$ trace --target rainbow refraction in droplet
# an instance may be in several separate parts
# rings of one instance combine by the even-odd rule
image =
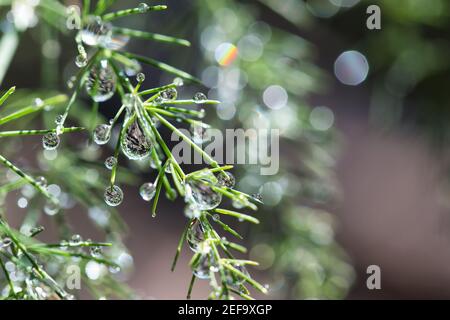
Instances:
[[[222,43],[216,48],[215,53],[215,58],[218,63],[222,66],[227,66],[229,65],[237,58],[238,54],[238,48],[234,45],[231,43]]]

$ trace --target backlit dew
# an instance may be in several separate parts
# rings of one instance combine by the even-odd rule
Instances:
[[[128,109],[132,109],[134,106],[136,102],[136,98],[133,94],[129,93],[124,95],[122,101],[123,105],[125,105]]]
[[[101,145],[108,143],[111,137],[111,126],[107,124],[101,124],[97,126],[96,127],[93,132],[93,139],[96,144]]]
[[[87,92],[95,102],[103,102],[109,99],[114,95],[116,86],[116,76],[113,69],[108,62],[108,60],[104,59],[92,67],[87,78],[85,87]]]
[[[170,88],[166,90],[165,90],[160,93],[160,96],[163,101],[163,102],[168,101],[172,101],[176,99],[177,97],[177,90],[174,88]]]
[[[81,236],[78,234],[74,234],[69,241],[69,244],[72,245],[79,245],[82,241],[83,240]]]
[[[80,54],[79,56],[78,54],[75,60],[75,63],[77,67],[81,68],[86,66],[88,62],[87,58],[85,57],[87,56],[84,56]]]
[[[121,142],[121,147],[124,154],[131,160],[141,160],[145,158],[150,154],[151,148],[151,144],[143,132],[137,120],[135,120],[126,130],[122,137]]]
[[[111,272],[109,273],[115,274],[119,273],[121,270],[122,269],[118,266],[111,266],[107,269]]]
[[[140,3],[138,6],[138,8],[139,12],[144,13],[149,10],[149,6],[145,3]]]
[[[38,185],[44,188],[48,187],[47,186],[47,179],[45,177],[41,176],[40,176],[35,179],[35,180]]]
[[[358,85],[363,82],[366,78],[368,74],[369,70],[369,65],[367,60],[364,55],[357,51],[346,51],[341,54],[336,60],[334,66],[334,72],[339,81],[344,84],[354,86]]]
[[[186,198],[194,204],[201,210],[208,210],[216,208],[220,203],[222,199],[222,194],[217,192],[213,190],[214,181],[208,177],[198,178],[193,178],[191,177],[186,180]]]
[[[209,256],[207,255],[202,255],[196,267],[193,271],[193,273],[197,278],[202,279],[209,279],[210,277],[210,269]]]
[[[252,194],[251,197],[256,200],[260,202],[264,201],[263,200],[263,198],[261,194],[259,193],[254,193],[256,194]]]
[[[44,231],[45,228],[42,226],[38,226],[31,228],[29,231],[29,236],[34,236]]]
[[[218,64],[222,66],[229,66],[234,61],[235,61],[238,55],[238,49],[234,44],[228,43],[222,43],[216,48],[215,53],[215,58]]]
[[[226,280],[225,280],[228,285],[232,287],[237,288],[242,284],[246,281],[245,280],[243,277],[239,276],[234,273],[230,273],[228,274],[227,275]],[[250,277],[249,273],[245,267],[240,265],[238,265],[232,266],[244,275],[244,276],[249,277]]]
[[[53,201],[49,201],[45,204],[44,209],[44,211],[47,215],[52,216],[56,215],[59,212],[60,208],[59,204],[57,203],[51,202]]]
[[[205,231],[203,226],[200,220],[196,219],[191,222],[191,223],[187,231],[186,236],[186,240],[189,246],[194,252],[198,252],[200,243],[202,243],[205,239]]]
[[[119,186],[115,185],[114,186],[110,186],[105,190],[104,197],[105,202],[110,206],[114,207],[119,205],[122,203],[123,199],[123,192]]]
[[[222,186],[230,188],[233,188],[235,184],[235,178],[233,174],[229,172],[219,172],[217,175],[218,183],[221,187]]]
[[[102,248],[99,246],[92,246],[94,247],[90,247],[90,255],[94,257],[98,257],[97,258],[101,256],[102,254]]]
[[[136,60],[131,60],[130,63],[125,66],[125,73],[128,77],[132,77],[137,75],[142,69],[142,67],[140,63]]]
[[[139,190],[140,195],[144,201],[151,201],[155,195],[156,191],[156,187],[154,183],[149,182],[142,184]]]
[[[55,119],[55,124],[57,125],[61,125],[64,119],[63,115],[57,115]]]
[[[193,204],[189,204],[185,207],[184,212],[185,216],[190,219],[197,218],[199,218],[201,214],[201,212],[197,207],[197,206]]]
[[[34,106],[39,107],[45,106],[43,105],[45,104],[44,101],[40,98],[35,98],[33,104],[34,102]]]
[[[110,170],[112,170],[115,165],[117,164],[117,159],[113,156],[108,157],[105,161],[105,167]]]
[[[44,149],[49,150],[54,150],[58,147],[60,143],[60,139],[58,135],[55,133],[51,132],[43,136],[42,141],[42,142]]]
[[[138,73],[136,76],[136,80],[140,83],[144,82],[146,78],[145,74],[143,73]]]
[[[207,99],[207,96],[203,93],[199,92],[194,95],[193,99],[196,104],[200,104],[204,103]]]
[[[92,46],[103,45],[110,35],[112,28],[112,24],[102,21],[101,17],[90,16],[92,17],[88,17],[87,22],[84,28],[80,32],[80,36],[82,41],[87,45]]]
[[[173,80],[173,84],[178,87],[180,87],[184,85],[184,82],[182,78],[178,77],[177,77]]]
[[[191,124],[190,129],[191,135],[192,133],[192,138],[193,142],[197,144],[201,144],[206,141],[210,139],[209,130],[206,128],[200,125],[195,124]]]
[[[12,244],[12,240],[9,237],[5,237],[5,238],[0,239],[0,249],[3,249],[8,247]]]

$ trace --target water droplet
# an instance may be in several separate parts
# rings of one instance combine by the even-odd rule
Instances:
[[[135,105],[137,101],[136,99],[137,99],[133,94],[127,93],[129,94],[125,94],[122,100],[122,104],[126,106],[128,109],[132,109]]]
[[[259,193],[254,193],[256,194],[252,194],[251,197],[256,200],[260,202],[262,202],[263,199],[261,194]]]
[[[125,73],[128,77],[132,77],[137,75],[142,69],[142,67],[140,63],[136,60],[132,60],[131,63],[125,66]]]
[[[96,144],[101,145],[108,143],[111,137],[111,126],[107,124],[101,124],[95,127],[93,134],[93,139]]]
[[[36,107],[40,107],[44,106],[44,101],[40,98],[36,98],[35,97],[34,104]]]
[[[46,229],[42,226],[38,226],[31,228],[29,231],[29,236],[32,237],[33,237],[38,234],[44,231]]]
[[[105,190],[104,197],[105,202],[110,206],[114,206],[113,207],[117,206],[121,204],[123,200],[123,192],[119,186],[115,185],[109,187]]]
[[[246,281],[241,277],[235,274],[230,272],[231,273],[228,273],[226,278],[225,280],[227,284],[231,287],[237,288]],[[236,269],[245,275],[245,276],[250,277],[250,276],[247,269],[243,266],[239,265],[235,265],[234,268]]]
[[[156,188],[155,184],[151,183],[152,182],[147,182],[142,185],[139,190],[141,197],[146,201],[151,201],[153,198],[156,192]]]
[[[45,177],[41,176],[40,176],[35,179],[35,180],[38,185],[44,188],[48,187],[47,186],[47,179]]]
[[[58,147],[60,143],[60,139],[58,135],[55,133],[51,132],[43,136],[42,141],[42,142],[44,149],[49,150],[54,150]]]
[[[198,118],[203,119],[205,117],[206,113],[205,109],[200,109],[199,112]]]
[[[62,134],[64,130],[64,126],[62,124],[58,124],[56,128],[56,135],[58,136]]]
[[[108,60],[104,59],[97,64],[92,67],[87,78],[85,87],[87,92],[95,102],[103,102],[109,99],[114,95],[116,87],[116,76],[111,66],[109,65]]]
[[[55,124],[57,125],[61,125],[64,120],[64,116],[62,115],[57,115],[55,119]]]
[[[105,167],[110,170],[112,170],[115,165],[117,164],[117,159],[113,156],[108,157],[105,161]]]
[[[208,210],[213,209],[219,205],[222,199],[222,194],[214,191],[212,187],[217,183],[217,177],[216,179],[212,173],[210,176],[206,175],[199,177],[189,177],[186,181],[186,197],[189,202],[191,202],[197,206],[199,210]]]
[[[192,141],[197,144],[201,144],[210,139],[210,136],[208,128],[206,128],[198,124],[194,124],[196,123],[190,125],[190,131],[192,135]]]
[[[202,255],[197,266],[194,270],[193,273],[197,278],[202,279],[209,279],[210,277],[210,267],[209,256],[207,255]]]
[[[121,270],[119,266],[110,266],[109,269],[110,272],[114,274],[117,274]]]
[[[86,66],[88,62],[88,60],[86,56],[80,54],[76,56],[75,63],[77,67],[82,68]]]
[[[219,185],[222,186],[229,188],[233,188],[235,184],[235,178],[233,174],[227,171],[225,172],[219,172],[217,176],[218,182]]]
[[[82,237],[80,235],[76,234],[74,234],[71,238],[69,242],[71,246],[72,245],[79,245],[82,241]]]
[[[170,88],[165,90],[160,93],[160,96],[163,101],[163,102],[176,100],[178,94],[176,89],[174,88]]]
[[[12,244],[12,240],[8,237],[4,237],[6,238],[1,239],[0,244],[0,249],[3,249],[8,247]]]
[[[200,220],[196,219],[191,222],[186,235],[186,240],[189,246],[194,252],[198,252],[200,243],[202,243],[205,239],[205,231],[203,226]]]
[[[145,3],[141,3],[138,5],[138,9],[140,13],[144,13],[149,10],[150,7]]]
[[[48,201],[45,205],[44,207],[44,211],[47,215],[52,216],[56,215],[59,212],[60,208],[59,204],[52,201]]]
[[[232,206],[237,209],[241,209],[248,206],[249,202],[246,197],[237,197],[232,200]]]
[[[102,248],[99,246],[92,246],[94,247],[90,247],[90,252],[91,256],[96,257],[100,257],[102,253]]]
[[[129,159],[134,160],[140,160],[146,158],[150,154],[151,148],[151,142],[147,138],[143,132],[137,119],[126,129],[126,132],[122,135],[121,143],[122,151]]]
[[[80,32],[81,40],[86,44],[90,46],[94,46],[101,45],[105,42],[110,35],[111,34],[112,26],[110,23],[103,22],[100,17],[90,16],[92,17],[88,17],[87,22],[84,28]]]
[[[200,104],[204,103],[207,99],[206,95],[203,93],[199,92],[194,95],[193,99],[196,104]]]
[[[180,87],[184,85],[184,82],[182,78],[178,77],[177,77],[173,80],[173,84],[178,87]]]
[[[138,73],[136,76],[136,80],[140,83],[144,82],[146,78],[145,74],[143,73]]]
[[[186,217],[190,219],[195,218],[199,218],[201,214],[201,212],[196,205],[192,204],[189,204],[185,207],[184,212]]]

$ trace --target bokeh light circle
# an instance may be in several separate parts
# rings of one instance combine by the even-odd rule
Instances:
[[[366,78],[368,74],[369,70],[369,65],[367,60],[364,55],[357,51],[352,50],[343,52],[336,60],[334,66],[334,71],[335,75],[340,82],[344,84],[354,86],[358,85],[363,82]]]

